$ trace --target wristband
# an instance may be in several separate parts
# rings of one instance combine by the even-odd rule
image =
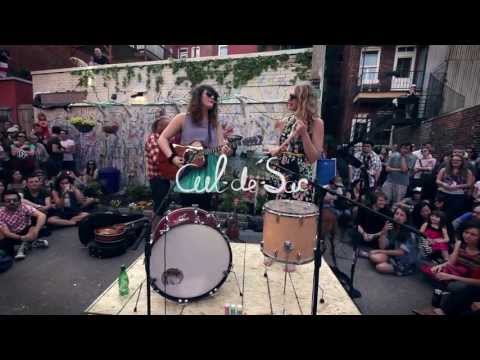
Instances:
[[[168,162],[172,164],[173,163],[173,159],[176,155],[172,152],[172,153],[168,159]]]

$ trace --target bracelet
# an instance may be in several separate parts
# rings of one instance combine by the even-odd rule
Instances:
[[[168,159],[168,162],[172,164],[173,162],[173,160],[176,155],[172,152],[172,153]]]

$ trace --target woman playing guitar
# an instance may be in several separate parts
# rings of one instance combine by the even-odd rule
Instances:
[[[193,90],[187,113],[181,113],[175,116],[159,137],[158,142],[163,152],[170,162],[179,168],[183,166],[184,162],[183,158],[175,155],[171,148],[168,140],[181,132],[180,145],[198,145],[209,148],[224,144],[221,151],[223,154],[230,155],[232,151],[225,140],[222,128],[218,121],[218,94],[211,86],[205,85],[200,85]],[[194,204],[198,204],[200,208],[208,211],[210,208],[211,193],[182,193],[180,197],[181,205],[186,207]],[[208,159],[210,163],[205,171],[208,176],[215,177],[208,171],[214,167],[215,155],[209,155]]]

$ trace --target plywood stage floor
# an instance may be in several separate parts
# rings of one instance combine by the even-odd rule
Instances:
[[[283,294],[284,284],[284,264],[276,263],[267,268],[268,279],[264,276],[265,272],[264,259],[258,244],[251,244],[231,243],[233,258],[233,269],[236,275],[237,281],[234,274],[230,273],[226,281],[219,289],[216,295],[185,305],[166,300],[161,296],[151,289],[151,305],[152,315],[224,315],[224,304],[231,304],[242,305],[242,298],[238,289],[244,289],[243,304],[244,312],[248,315],[272,315],[280,315],[284,314],[291,315],[310,315],[313,277],[313,262],[305,265],[298,266],[296,271],[287,275],[286,294]],[[117,315],[147,315],[146,277],[144,263],[144,258],[142,254],[128,269],[130,284],[130,294],[124,297],[119,296],[118,285],[115,281],[84,311],[88,314]],[[326,262],[322,261],[319,282],[319,294],[318,315],[360,315],[359,311],[331,270]],[[243,280],[244,253],[245,255],[245,276]],[[323,291],[324,303],[320,303]],[[133,311],[137,304],[137,312]]]

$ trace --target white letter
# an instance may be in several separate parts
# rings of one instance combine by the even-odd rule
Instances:
[[[266,166],[267,170],[274,175],[277,175],[280,179],[281,183],[280,188],[278,188],[265,184],[264,187],[267,192],[275,194],[278,194],[283,192],[286,184],[286,179],[283,174],[279,173],[281,172],[276,171],[270,167],[270,162],[275,159],[277,159],[276,157],[272,157],[267,161]]]

